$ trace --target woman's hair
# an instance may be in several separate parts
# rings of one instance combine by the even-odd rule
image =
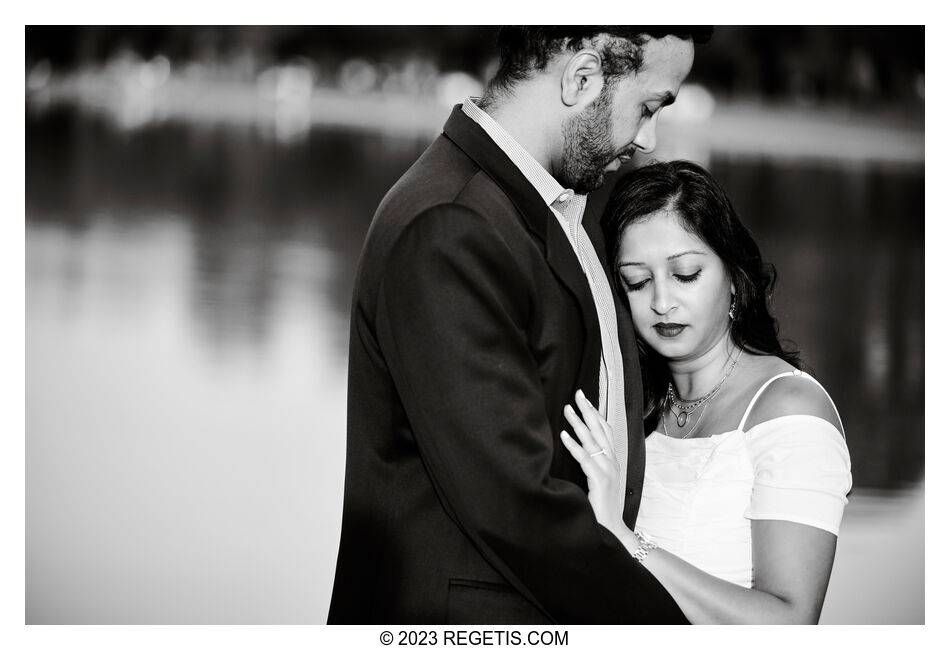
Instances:
[[[722,261],[735,288],[734,318],[730,324],[730,334],[734,343],[751,354],[778,356],[800,370],[799,352],[793,347],[784,348],[778,337],[778,325],[769,308],[777,273],[771,264],[763,263],[759,249],[748,230],[741,222],[726,192],[705,169],[690,161],[653,162],[635,170],[618,181],[608,201],[603,222],[610,264],[616,274],[620,243],[625,228],[660,210],[670,209],[679,216],[685,229],[703,240]],[[645,395],[645,417],[652,419],[658,415],[670,378],[666,360],[638,340]]]

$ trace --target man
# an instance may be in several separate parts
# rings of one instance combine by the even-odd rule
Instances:
[[[585,476],[557,437],[567,426],[563,411],[579,387],[614,427],[616,461],[628,472],[624,519],[632,526],[638,511],[644,459],[639,368],[629,316],[619,307],[603,265],[603,242],[597,222],[581,225],[587,195],[636,151],[652,151],[659,109],[673,101],[693,62],[694,40],[707,40],[709,30],[603,27],[505,28],[499,33],[500,67],[479,106],[470,100],[456,107],[438,138],[383,199],[371,225],[359,265],[352,312],[349,368],[347,463],[342,536],[328,623],[415,623],[686,622],[673,600],[608,531],[597,524],[587,500]]]

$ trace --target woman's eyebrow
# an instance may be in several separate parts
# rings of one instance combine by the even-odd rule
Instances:
[[[700,255],[706,255],[706,252],[695,250],[688,250],[668,256],[666,261],[672,261],[680,257],[691,254]],[[622,268],[626,266],[645,266],[645,263],[641,262],[629,261],[618,264],[618,268]]]
[[[680,257],[691,254],[701,255],[705,255],[705,253],[701,251],[695,250],[690,250],[672,255],[667,258],[667,261],[671,261]]]

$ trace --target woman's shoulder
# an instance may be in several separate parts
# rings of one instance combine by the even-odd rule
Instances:
[[[756,426],[785,416],[813,416],[829,423],[840,432],[843,432],[843,427],[832,399],[820,383],[809,375],[795,368],[781,359],[771,357],[765,359],[760,363],[758,380],[760,388],[753,399],[743,429],[747,431]]]

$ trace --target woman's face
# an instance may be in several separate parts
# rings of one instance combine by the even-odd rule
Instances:
[[[730,278],[722,261],[704,241],[684,228],[677,212],[660,210],[627,227],[622,234],[618,258],[621,287],[626,294],[638,336],[659,354],[667,359],[684,361],[697,358],[708,351],[727,334],[729,325],[728,311],[733,290]]]

